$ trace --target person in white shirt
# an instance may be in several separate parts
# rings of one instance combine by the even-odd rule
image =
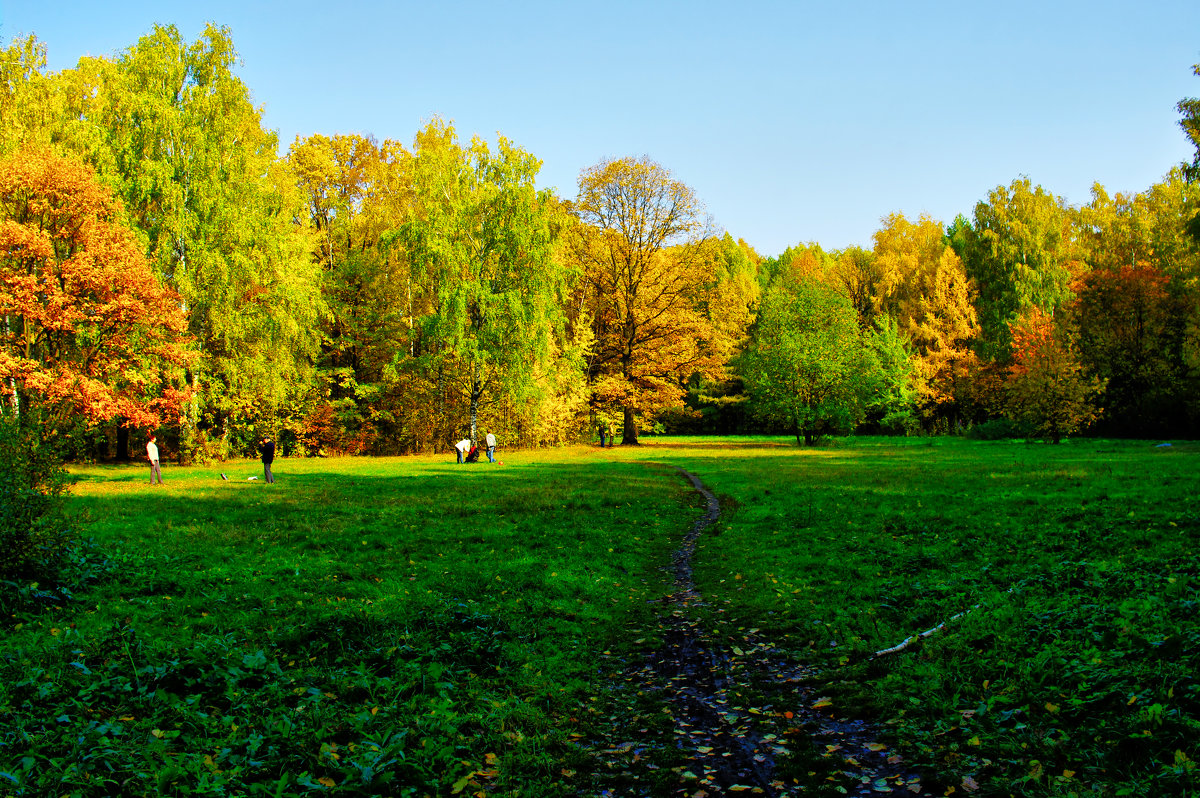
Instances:
[[[497,441],[495,435],[489,431],[485,437],[488,458],[489,462],[496,463],[494,455]]]
[[[457,451],[457,463],[462,464],[464,463],[464,459],[471,446],[471,440],[464,438],[454,445]]]
[[[162,484],[162,478],[159,459],[159,454],[156,442],[156,436],[151,433],[146,445],[147,456],[150,463],[151,473],[150,484]]]

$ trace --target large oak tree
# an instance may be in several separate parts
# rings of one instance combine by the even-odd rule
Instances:
[[[637,444],[639,421],[679,402],[685,394],[683,385],[692,375],[717,376],[721,372],[730,342],[721,334],[706,311],[716,284],[715,267],[719,254],[707,216],[694,191],[650,158],[626,158],[603,161],[581,173],[575,211],[580,221],[573,251],[582,272],[580,303],[592,319],[596,342],[589,367],[597,405],[619,407],[624,417],[622,444]]]

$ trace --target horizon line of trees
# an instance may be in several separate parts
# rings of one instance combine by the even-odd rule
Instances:
[[[1111,196],[1097,183],[1090,202],[1077,208],[1021,176],[949,223],[894,214],[883,219],[871,247],[826,252],[814,242],[766,259],[714,225],[694,191],[648,157],[604,160],[583,171],[573,200],[535,188],[541,161],[507,139],[461,141],[451,124],[434,118],[407,145],[360,135],[298,137],[283,155],[234,69],[237,58],[228,29],[211,26],[190,44],[172,27],[158,27],[114,58],[82,58],[75,69],[46,73],[44,44],[29,36],[0,51],[0,364],[6,414],[37,406],[45,438],[69,442],[79,457],[125,457],[133,433],[154,431],[183,462],[249,454],[265,432],[294,454],[428,452],[490,428],[508,445],[537,446],[576,440],[605,424],[632,445],[644,430],[787,432],[806,442],[863,428],[894,433],[953,432],[968,428],[1060,438],[1090,429],[1108,434],[1196,436],[1200,423],[1200,100],[1180,101],[1181,126],[1198,154],[1143,192]]]

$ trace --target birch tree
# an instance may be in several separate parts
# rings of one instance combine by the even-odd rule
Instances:
[[[412,161],[413,219],[401,227],[396,240],[405,247],[416,281],[428,287],[430,312],[419,320],[425,366],[464,386],[468,399],[467,432],[476,441],[481,406],[500,395],[517,396],[537,389],[537,377],[555,353],[563,331],[563,309],[568,282],[568,272],[553,255],[558,226],[550,193],[535,188],[541,161],[502,136],[494,149],[478,136],[463,146],[452,127],[437,119],[417,136]]]

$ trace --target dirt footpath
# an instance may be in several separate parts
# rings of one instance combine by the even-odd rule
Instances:
[[[639,662],[615,663],[614,688],[665,705],[668,718],[653,717],[658,723],[644,723],[634,710],[616,718],[607,739],[592,742],[610,783],[598,786],[600,795],[677,795],[698,798],[731,795],[923,795],[919,777],[906,768],[902,760],[878,741],[879,731],[862,721],[840,721],[807,686],[814,672],[794,664],[755,630],[721,628],[722,610],[708,606],[694,585],[692,562],[698,540],[721,516],[717,498],[695,475],[679,469],[705,501],[705,510],[673,556],[674,587],[663,599],[657,627],[663,643]],[[775,695],[774,703],[762,702]]]

